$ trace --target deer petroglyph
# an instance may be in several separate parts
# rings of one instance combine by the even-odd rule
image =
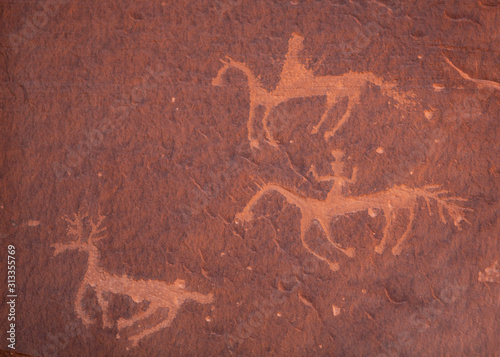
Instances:
[[[467,201],[459,197],[439,197],[448,191],[438,190],[440,186],[426,186],[422,188],[411,188],[403,185],[393,187],[386,191],[378,192],[361,196],[345,196],[342,191],[345,184],[355,182],[357,169],[355,167],[351,179],[338,175],[319,176],[312,165],[310,170],[317,181],[332,181],[333,185],[324,201],[313,198],[301,196],[277,184],[271,183],[264,185],[250,200],[241,213],[236,214],[236,221],[248,222],[253,219],[253,210],[262,197],[271,192],[276,192],[282,195],[288,203],[298,207],[301,213],[300,226],[300,238],[305,249],[319,259],[329,264],[330,268],[335,271],[339,269],[339,264],[330,260],[314,251],[305,240],[306,234],[314,221],[318,222],[325,234],[327,239],[333,247],[348,256],[353,257],[355,252],[353,247],[341,248],[339,244],[333,241],[329,228],[330,222],[337,217],[366,210],[371,216],[375,215],[375,210],[381,211],[386,219],[382,240],[375,248],[375,253],[382,254],[385,249],[393,223],[394,214],[401,210],[409,210],[409,220],[405,230],[392,249],[392,254],[399,255],[402,251],[402,246],[409,236],[412,227],[419,198],[421,198],[426,202],[429,214],[432,215],[431,204],[432,200],[437,206],[440,218],[443,223],[447,222],[445,215],[445,209],[453,220],[456,227],[460,229],[460,222],[464,221],[468,222],[464,216],[464,212],[471,209],[462,207],[450,201]],[[341,152],[333,151],[336,161],[331,165],[334,170],[341,171],[343,167],[339,161],[342,156]]]
[[[293,33],[289,41],[288,49],[279,82],[273,91],[267,91],[245,63],[236,61],[226,55],[227,61],[221,60],[224,65],[218,72],[216,76],[212,81],[212,85],[219,87],[222,83],[222,78],[228,69],[233,68],[240,70],[247,76],[250,94],[250,102],[249,117],[247,122],[248,138],[252,147],[259,147],[259,140],[255,137],[253,127],[257,108],[262,106],[266,109],[262,121],[267,141],[274,146],[278,146],[268,127],[268,121],[271,111],[280,104],[295,98],[302,98],[322,96],[326,96],[326,108],[318,124],[313,127],[312,134],[318,133],[320,128],[327,118],[329,112],[338,101],[345,97],[348,97],[348,105],[343,115],[332,130],[326,131],[324,135],[325,139],[331,138],[349,119],[355,106],[360,103],[362,91],[369,82],[378,86],[384,94],[394,99],[401,104],[411,102],[410,96],[395,90],[396,83],[386,81],[370,72],[350,72],[337,76],[315,76],[312,71],[299,61],[299,53],[303,48],[303,36]]]
[[[99,237],[106,228],[102,228],[102,222],[105,217],[99,214],[97,221],[90,220],[90,232],[86,234],[84,224],[85,214],[75,215],[73,219],[69,218],[63,218],[69,223],[68,235],[76,237],[76,241],[68,243],[56,243],[52,245],[55,249],[54,256],[68,250],[78,250],[88,253],[88,265],[83,279],[78,290],[74,304],[74,308],[77,315],[82,321],[84,325],[88,326],[95,322],[83,308],[83,301],[84,295],[88,288],[92,288],[97,296],[98,303],[102,309],[102,321],[105,328],[113,327],[108,310],[108,301],[105,297],[105,293],[128,295],[135,303],[148,302],[149,304],[146,310],[138,313],[129,319],[119,318],[117,322],[118,331],[131,327],[144,321],[159,310],[168,308],[168,315],[165,319],[150,327],[143,327],[140,332],[129,336],[128,340],[136,346],[139,340],[169,326],[175,318],[184,302],[192,300],[202,304],[207,304],[213,302],[213,294],[206,295],[196,292],[185,291],[185,281],[177,279],[172,285],[164,282],[155,280],[137,280],[124,276],[112,274],[103,269],[99,263],[100,254],[94,242],[104,237]],[[82,240],[87,235],[87,241]]]

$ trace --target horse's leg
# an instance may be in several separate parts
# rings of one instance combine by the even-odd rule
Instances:
[[[311,134],[317,134],[320,128],[323,123],[327,118],[329,112],[335,103],[337,99],[337,96],[329,94],[327,94],[326,103],[326,108],[321,118],[319,123],[313,127]]]
[[[262,196],[268,192],[273,190],[273,188],[271,188],[265,187],[254,195],[244,208],[242,212],[236,214],[236,219],[241,221],[244,222],[248,222],[252,220],[253,219],[253,215],[252,210],[254,207],[258,202]]]
[[[274,147],[278,147],[278,144],[277,144],[269,130],[268,125],[268,118],[272,110],[272,106],[268,105],[266,108],[262,123],[263,123],[263,127],[265,131],[266,135],[266,137],[270,145]]]
[[[397,244],[393,247],[392,252],[393,255],[398,255],[400,254],[402,250],[401,245],[405,242],[409,235],[413,222],[415,215],[414,209],[416,208],[414,206],[409,208],[410,212],[409,221],[405,231],[401,237],[397,242]]]
[[[306,234],[312,222],[312,218],[307,216],[304,211],[302,212],[301,223],[301,231],[300,235],[301,239],[303,245],[306,250],[317,258],[324,262],[328,264],[329,268],[333,271],[338,271],[340,268],[338,262],[332,262],[328,259],[320,255],[313,250],[307,243],[305,239]]]
[[[355,105],[356,105],[359,99],[359,92],[358,95],[348,97],[348,105],[346,110],[344,114],[340,120],[337,123],[334,128],[330,131],[325,132],[325,139],[327,140],[334,136],[335,134],[340,128],[349,118]]]
[[[169,306],[168,317],[163,321],[159,323],[153,327],[148,329],[144,329],[141,333],[131,336],[128,339],[132,342],[132,346],[137,346],[139,340],[151,334],[169,326],[175,318],[181,306],[177,304],[173,306]]]
[[[254,103],[250,102],[249,118],[247,122],[248,138],[248,139],[252,148],[258,148],[259,144],[258,139],[254,138],[253,127],[255,112],[256,107]]]
[[[355,253],[355,248],[351,247],[345,249],[341,248],[339,244],[333,241],[331,237],[329,228],[327,223],[325,223],[320,220],[318,220],[324,231],[326,235],[327,239],[333,247],[343,253],[349,257],[354,257]]]
[[[108,315],[108,302],[104,297],[102,292],[100,289],[96,289],[96,291],[98,302],[102,309],[102,314],[103,326],[106,328],[112,327],[112,324]]]
[[[384,252],[386,243],[389,236],[389,233],[392,226],[392,217],[393,213],[391,209],[384,208],[383,210],[386,221],[385,228],[384,227],[383,237],[380,243],[376,246],[375,247],[375,252],[379,254],[381,254]]]
[[[77,316],[81,319],[84,326],[88,326],[96,321],[94,321],[94,320],[88,317],[88,316],[83,309],[83,298],[87,288],[87,284],[83,283],[82,283],[77,293],[77,294],[75,302],[75,309]]]

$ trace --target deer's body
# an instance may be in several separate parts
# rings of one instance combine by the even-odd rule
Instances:
[[[112,274],[101,267],[99,263],[99,251],[91,239],[104,230],[99,228],[103,218],[101,215],[97,224],[91,223],[92,230],[85,244],[80,241],[83,234],[83,222],[81,218],[75,215],[75,220],[68,220],[72,226],[67,230],[70,234],[75,235],[79,238],[77,242],[62,244],[58,243],[54,244],[56,255],[65,250],[74,249],[85,251],[88,255],[88,262],[85,274],[78,291],[75,301],[75,311],[78,317],[82,319],[83,324],[87,326],[95,322],[83,308],[83,297],[89,287],[93,289],[97,296],[98,302],[102,309],[103,327],[109,327],[113,325],[108,312],[108,301],[105,294],[127,295],[136,303],[149,302],[148,308],[128,319],[118,318],[118,331],[130,327],[152,315],[160,309],[168,308],[168,317],[150,328],[143,329],[138,333],[127,338],[136,345],[139,340],[148,335],[169,326],[177,314],[181,306],[189,299],[204,304],[213,302],[213,294],[204,295],[200,293],[186,291],[184,281],[178,280],[171,284],[156,280],[136,280],[127,276]]]

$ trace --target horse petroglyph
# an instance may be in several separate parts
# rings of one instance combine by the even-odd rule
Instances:
[[[432,215],[431,202],[435,202],[441,221],[446,224],[445,209],[453,220],[456,227],[460,229],[460,222],[464,221],[468,222],[464,216],[465,211],[471,210],[460,206],[450,201],[467,201],[459,197],[439,197],[448,191],[438,190],[440,186],[426,186],[422,188],[412,188],[404,185],[392,187],[388,190],[360,196],[347,196],[343,194],[343,188],[348,183],[355,183],[357,168],[353,169],[352,179],[337,175],[319,176],[312,165],[310,170],[317,181],[332,181],[333,185],[324,200],[301,196],[277,184],[269,183],[263,186],[250,200],[241,212],[236,215],[236,221],[248,222],[253,219],[253,209],[263,196],[271,192],[276,192],[284,196],[287,202],[299,208],[301,213],[300,226],[300,235],[303,246],[309,252],[322,261],[326,262],[333,271],[339,270],[339,264],[319,254],[309,246],[305,239],[308,231],[314,221],[318,222],[332,246],[349,257],[353,257],[355,252],[354,247],[344,248],[332,240],[329,228],[330,222],[337,217],[366,210],[372,217],[376,215],[376,210],[382,212],[385,218],[385,225],[382,239],[375,249],[375,253],[382,254],[385,249],[393,223],[395,213],[401,210],[409,210],[409,220],[405,230],[392,249],[392,254],[399,255],[402,251],[402,246],[409,236],[412,227],[419,198],[423,198],[427,205],[429,215]],[[342,152],[334,151],[333,154],[336,159],[331,167],[342,175],[343,165],[339,162],[342,157]]]
[[[268,127],[268,121],[271,111],[280,104],[295,98],[302,98],[322,96],[326,96],[326,108],[318,124],[313,127],[312,134],[318,133],[322,125],[328,117],[328,113],[338,101],[345,97],[348,97],[348,105],[343,115],[332,130],[326,131],[324,135],[325,139],[331,138],[349,119],[355,106],[360,103],[362,93],[367,84],[371,83],[379,87],[384,94],[402,104],[412,103],[411,96],[397,91],[395,82],[388,82],[370,72],[350,72],[337,76],[315,76],[312,70],[308,69],[304,64],[299,61],[299,53],[303,48],[304,36],[294,33],[289,40],[288,49],[279,82],[274,90],[267,91],[245,63],[234,60],[226,55],[227,61],[221,60],[224,65],[218,72],[216,76],[212,81],[212,85],[219,87],[222,83],[222,78],[228,69],[233,68],[240,70],[247,76],[250,94],[250,102],[249,117],[247,122],[248,138],[252,147],[256,148],[260,145],[258,139],[254,134],[254,124],[257,107],[263,106],[265,110],[262,122],[267,141],[274,146],[278,145]]]
[[[117,322],[118,331],[137,325],[141,331],[128,337],[134,346],[143,338],[169,326],[175,318],[184,302],[192,300],[202,304],[207,304],[213,302],[213,294],[206,295],[196,292],[185,291],[185,281],[178,279],[172,285],[164,282],[155,280],[135,280],[128,277],[112,274],[100,267],[99,261],[100,257],[99,252],[94,242],[103,238],[99,237],[106,228],[102,228],[102,222],[106,216],[98,215],[97,221],[90,219],[90,232],[86,234],[85,225],[86,214],[75,214],[73,219],[69,218],[63,218],[69,223],[68,235],[76,237],[76,241],[68,243],[57,243],[52,245],[55,249],[54,256],[68,250],[78,250],[88,253],[88,265],[83,279],[78,290],[74,304],[74,308],[77,315],[82,321],[84,325],[88,326],[95,322],[83,308],[83,299],[86,292],[89,287],[95,291],[98,303],[102,309],[102,321],[105,328],[114,327],[108,312],[108,300],[104,297],[105,293],[128,295],[135,303],[148,302],[149,304],[146,310],[138,313],[129,319],[119,318]],[[162,309],[168,308],[168,317],[154,325],[141,327],[140,323]],[[87,241],[82,241],[87,234]]]

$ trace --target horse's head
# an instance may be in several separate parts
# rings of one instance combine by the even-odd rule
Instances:
[[[229,56],[226,56],[227,60],[227,61],[220,59],[220,60],[224,65],[218,72],[216,77],[214,79],[213,77],[212,84],[214,86],[221,86],[222,84],[222,78],[225,73],[227,70],[234,62]]]

